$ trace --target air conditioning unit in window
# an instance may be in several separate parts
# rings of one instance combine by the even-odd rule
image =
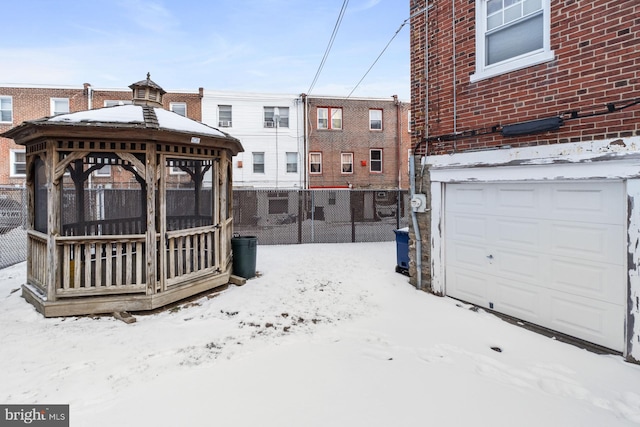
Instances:
[[[219,127],[231,127],[232,125],[232,121],[219,121]]]
[[[265,121],[264,123],[264,127],[268,128],[272,128],[275,127],[275,122],[273,121]]]

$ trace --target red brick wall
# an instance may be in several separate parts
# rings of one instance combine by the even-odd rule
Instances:
[[[400,119],[401,123],[400,136],[405,143],[404,147],[398,150],[398,113],[396,103],[392,98],[388,101],[377,99],[335,99],[310,97],[308,109],[309,143],[308,152],[322,152],[322,175],[311,174],[309,178],[310,187],[344,187],[351,184],[353,188],[398,188],[398,156],[402,165],[406,165],[407,150],[409,146],[407,115],[408,105],[400,104],[401,108]],[[342,130],[317,129],[317,111],[318,107],[327,107],[342,108]],[[382,109],[383,130],[369,130],[369,109]],[[381,149],[383,158],[382,172],[370,172],[370,149]],[[341,153],[353,153],[353,174],[343,174],[341,171]]]
[[[564,112],[577,110],[584,114],[606,111],[606,104],[640,98],[640,3],[636,0],[598,0],[590,1],[560,0],[551,2],[551,47],[555,55],[555,60],[472,83],[469,78],[475,71],[475,0],[454,0],[456,12],[455,42],[456,60],[456,132],[465,132],[560,115]],[[454,133],[454,100],[452,2],[434,2],[428,14],[429,91],[427,95],[424,68],[425,48],[425,13],[413,18],[411,34],[411,63],[412,111],[415,122],[412,142],[424,150],[425,135],[433,138]],[[478,137],[460,137],[455,141],[430,141],[428,154],[440,154],[507,144],[513,147],[627,137],[640,134],[640,104],[618,112],[587,118],[566,120],[560,130],[521,137],[502,137],[499,133]],[[426,0],[411,0],[411,13],[416,13],[426,6]],[[428,94],[428,128],[425,128],[425,98]]]
[[[0,96],[11,96],[13,101],[13,124],[0,124],[0,134],[20,124],[24,121],[37,119],[51,115],[50,98],[68,98],[70,111],[74,112],[87,110],[89,106],[87,90],[79,86],[75,88],[61,89],[44,87],[40,88],[28,87],[29,88],[0,87]],[[201,121],[201,107],[202,89],[198,92],[171,92],[164,95],[163,100],[163,107],[169,110],[170,102],[183,102],[187,104],[187,116],[192,119]],[[20,185],[24,184],[24,178],[10,178],[10,150],[24,148],[17,145],[10,139],[0,138],[0,185]],[[104,100],[123,100],[130,101],[132,97],[132,91],[128,90],[93,90],[92,105],[94,109],[104,107]],[[97,178],[103,180],[115,180],[115,178]]]

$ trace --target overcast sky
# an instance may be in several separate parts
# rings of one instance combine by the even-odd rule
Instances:
[[[344,0],[18,0],[4,2],[2,9],[4,42],[0,48],[0,84],[16,83],[79,86],[86,82],[97,88],[123,88],[151,73],[151,78],[166,90],[197,89],[299,94],[308,92],[326,50]],[[317,95],[348,96],[409,15],[409,0],[350,0],[334,43],[320,76],[311,93]],[[377,63],[351,96],[388,97],[397,94],[403,100],[409,100],[409,27],[408,23],[399,32]]]

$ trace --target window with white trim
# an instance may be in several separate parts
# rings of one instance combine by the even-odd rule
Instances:
[[[26,177],[26,152],[23,150],[10,150],[10,177]]]
[[[94,176],[99,177],[107,177],[111,176],[111,165],[109,164],[105,164],[100,168],[95,170],[94,172]]]
[[[70,109],[69,108],[69,98],[50,98],[50,108],[52,116],[69,113]]]
[[[341,153],[341,173],[346,174],[352,174],[353,172],[353,153]]]
[[[382,172],[382,150],[380,149],[371,149],[370,152],[370,172]]]
[[[297,173],[298,171],[298,153],[296,152],[287,152],[286,155],[286,172],[289,173]]]
[[[12,96],[0,96],[0,123],[12,123],[13,119],[12,102]]]
[[[310,152],[309,155],[309,173],[312,174],[321,174],[322,172],[322,153],[318,152]]]
[[[260,173],[264,174],[265,172],[265,157],[264,152],[254,152],[252,153],[253,163],[253,173]]]
[[[170,111],[185,117],[187,116],[187,104],[185,103],[179,102],[181,103],[175,102],[171,102],[170,105]]]
[[[331,129],[338,130],[342,129],[342,108],[322,107],[317,108],[318,122],[318,129]]]
[[[370,109],[369,114],[370,130],[382,130],[382,110],[378,109]]]
[[[104,103],[104,107],[118,106],[121,105],[128,105],[132,104],[132,101],[130,100],[105,100]]]
[[[218,105],[218,127],[232,127],[232,105]]]
[[[471,76],[471,81],[475,81],[551,60],[555,57],[550,47],[550,0],[476,0],[476,73]]]
[[[281,127],[289,128],[289,107],[264,107],[264,127],[268,128]]]

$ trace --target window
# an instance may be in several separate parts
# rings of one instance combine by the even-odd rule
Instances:
[[[132,104],[132,101],[130,100],[105,100],[104,102],[104,106],[107,107],[122,105],[128,105]]]
[[[286,155],[286,172],[289,173],[297,173],[298,171],[298,153],[296,152],[287,152]]]
[[[26,152],[23,150],[10,150],[10,177],[22,177],[26,176]]]
[[[218,125],[220,127],[232,127],[232,105],[218,105],[218,120],[219,118]]]
[[[187,107],[186,103],[170,103],[170,111],[185,117],[187,116]]]
[[[9,96],[0,96],[0,122],[5,123],[13,123],[13,99]]]
[[[550,0],[476,0],[476,73],[471,76],[471,81],[475,81],[554,59],[554,54],[550,47]]]
[[[317,152],[313,152],[309,153],[309,173],[312,174],[321,174],[322,172],[322,154]]]
[[[267,192],[268,200],[268,214],[288,214],[289,205],[288,192]]]
[[[382,172],[382,150],[380,149],[374,149],[370,150],[370,172]]]
[[[407,111],[407,122],[408,124],[407,129],[410,134],[411,132],[412,125],[411,120],[411,110]]]
[[[332,108],[322,107],[317,109],[318,117],[318,129],[342,129],[342,108]]]
[[[253,157],[253,173],[265,173],[264,152],[256,152],[252,153]]]
[[[280,127],[289,127],[289,107],[264,107],[264,127],[267,128]]]
[[[376,109],[370,109],[369,112],[370,130],[382,130],[382,110]]]
[[[353,153],[341,153],[341,172],[344,174],[352,174],[353,172]]]
[[[111,176],[111,166],[110,164],[106,164],[99,169],[95,170],[94,175],[97,177],[107,177]]]
[[[50,103],[51,115],[53,116],[62,114],[69,113],[69,98],[50,98]]]
[[[0,122],[7,123],[12,123],[13,118],[12,115],[12,97],[8,96],[0,96]]]

